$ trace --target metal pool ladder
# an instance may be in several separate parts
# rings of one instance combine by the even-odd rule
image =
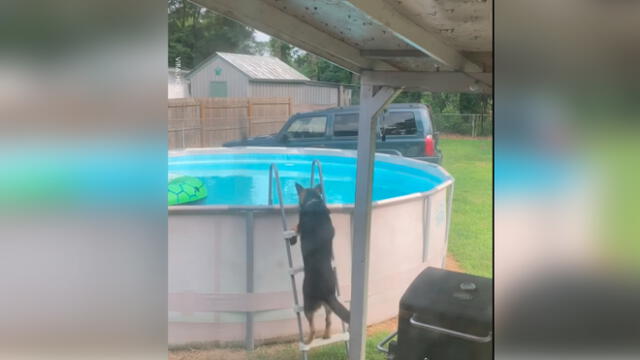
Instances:
[[[298,293],[296,282],[296,275],[304,272],[304,265],[295,266],[293,262],[292,251],[292,247],[290,239],[298,236],[296,231],[290,230],[287,223],[282,193],[282,188],[277,165],[271,164],[269,172],[269,181],[268,204],[273,206],[273,178],[275,180],[283,231],[283,239],[286,245],[286,249],[289,267],[288,271],[290,278],[293,293],[294,305],[293,309],[296,315],[299,334],[299,348],[302,353],[302,359],[308,360],[308,352],[312,348],[330,344],[341,341],[345,342],[346,349],[348,354],[349,333],[347,333],[346,324],[342,322],[342,333],[332,335],[329,339],[316,338],[309,344],[305,344],[302,323],[302,314],[304,311],[304,306],[300,304],[300,297]],[[310,187],[314,186],[316,168],[318,173],[323,199],[326,199],[321,165],[318,160],[313,160],[311,167],[311,174]],[[340,298],[339,286],[337,280],[336,268],[332,256],[332,267],[336,281],[336,296]]]

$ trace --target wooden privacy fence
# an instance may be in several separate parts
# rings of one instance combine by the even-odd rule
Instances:
[[[291,98],[188,98],[184,99],[170,99],[168,107],[168,133],[169,150],[194,147],[213,147],[220,146],[225,142],[254,136],[271,134],[277,132],[293,113],[294,109]]]

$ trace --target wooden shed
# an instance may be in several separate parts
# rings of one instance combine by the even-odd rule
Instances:
[[[324,106],[325,107],[342,105],[348,103],[347,98],[349,94],[341,88],[339,84],[324,82],[313,81],[276,57],[247,55],[218,52],[201,63],[188,75],[192,97],[228,97],[239,98],[262,97],[291,97],[294,104],[299,105]]]

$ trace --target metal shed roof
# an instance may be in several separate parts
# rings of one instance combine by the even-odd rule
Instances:
[[[310,81],[310,79],[276,57],[266,56],[259,56],[219,52],[212,57],[205,60],[202,65],[199,65],[194,72],[214,59],[218,56],[228,62],[246,75],[252,80]]]

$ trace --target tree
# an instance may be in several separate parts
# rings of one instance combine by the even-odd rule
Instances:
[[[404,91],[398,95],[394,100],[393,103],[421,103],[423,98],[423,93],[419,92],[408,92]]]
[[[278,58],[289,65],[293,65],[294,53],[295,48],[291,45],[285,42],[273,37],[271,37],[268,42],[267,47],[271,55]]]
[[[459,100],[460,94],[456,93],[426,93],[423,97],[422,102],[431,106],[433,113],[459,113]]]
[[[298,55],[295,57],[293,66],[306,76],[313,80],[346,84],[353,84],[354,78],[354,74],[330,62],[311,53],[299,51]]]
[[[168,0],[168,29],[169,33],[168,60],[169,67],[175,66],[175,59],[180,57],[182,68],[192,68],[217,51],[248,53],[259,53],[264,51],[253,39],[254,30],[232,20],[211,12],[185,0]]]

